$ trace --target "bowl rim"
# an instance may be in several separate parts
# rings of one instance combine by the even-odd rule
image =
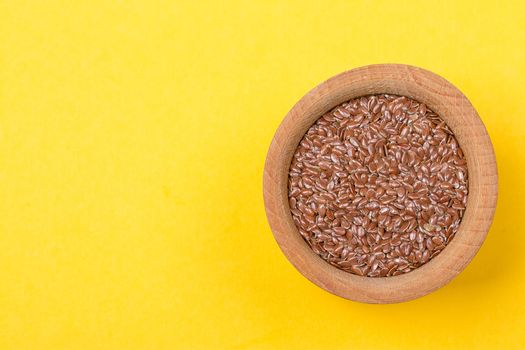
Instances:
[[[401,64],[377,64],[356,68],[339,74],[319,84],[300,99],[286,115],[277,130],[267,153],[263,178],[263,192],[266,215],[274,237],[283,253],[299,272],[312,282],[327,291],[344,298],[365,303],[391,303],[407,301],[423,296],[445,285],[461,272],[475,256],[485,239],[491,225],[495,211],[498,191],[498,180],[496,160],[491,140],[483,123],[468,99],[452,84],[438,75],[422,68]],[[300,235],[294,223],[289,209],[287,184],[289,167],[294,152],[304,133],[321,115],[337,105],[356,97],[381,93],[386,93],[406,96],[426,104],[443,119],[453,131],[466,157],[469,176],[469,192],[465,214],[454,238],[441,253],[419,268],[401,275],[389,277],[362,277],[343,271],[329,264],[315,254]]]

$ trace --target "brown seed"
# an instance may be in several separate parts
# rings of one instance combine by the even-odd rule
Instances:
[[[340,227],[334,227],[333,230],[334,233],[339,236],[345,235],[346,231],[344,228]]]
[[[443,244],[444,243],[443,239],[439,236],[434,236],[433,238],[432,236],[432,241],[435,246],[439,246]]]

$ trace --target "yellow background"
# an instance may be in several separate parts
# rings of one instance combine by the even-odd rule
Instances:
[[[369,349],[514,349],[525,348],[525,225],[523,174],[525,165],[525,6],[522,1],[293,1],[12,1],[0,1],[0,349]],[[273,134],[284,115],[305,92],[332,75],[362,65],[389,62],[407,63],[427,68],[447,78],[468,96],[488,128],[496,150],[500,179],[500,195],[496,217],[487,241],[469,267],[448,286],[424,298],[407,303],[382,306],[355,303],[330,295],[303,278],[280,253],[266,222],[262,198],[262,175],[265,156]]]

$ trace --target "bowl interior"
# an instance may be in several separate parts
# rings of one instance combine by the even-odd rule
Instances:
[[[467,98],[449,82],[431,72],[419,68],[402,65],[375,65],[355,69],[336,76],[319,85],[302,98],[286,116],[276,133],[269,150],[264,172],[264,193],[267,216],[273,233],[282,251],[297,269],[310,280],[321,287],[339,296],[358,301],[373,303],[388,303],[409,300],[426,294],[444,285],[459,273],[472,259],[483,242],[490,226],[495,209],[497,194],[497,170],[491,141],[482,122]],[[382,93],[395,94],[409,97],[425,104],[444,119],[455,135],[466,157],[469,177],[469,193],[466,211],[455,237],[440,254],[424,265],[408,273],[392,277],[362,277],[345,272],[327,263],[314,253],[300,235],[293,221],[288,204],[287,182],[290,163],[296,148],[306,131],[323,114],[339,104],[357,97]]]

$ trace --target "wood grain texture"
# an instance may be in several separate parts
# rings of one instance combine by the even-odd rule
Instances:
[[[497,168],[493,148],[488,134],[476,111],[466,97],[456,88],[442,77],[420,68],[404,65],[385,64],[361,67],[338,75],[320,84],[303,97],[287,114],[276,132],[267,155],[263,179],[263,190],[267,217],[274,236],[281,249],[290,262],[308,279],[325,290],[344,298],[367,303],[392,303],[406,301],[423,296],[443,286],[459,274],[474,257],[484,240],[492,222],[497,200]],[[456,236],[439,255],[423,266],[411,272],[393,277],[374,278],[357,276],[340,270],[324,261],[314,253],[300,235],[293,221],[288,204],[287,182],[290,163],[297,145],[307,130],[323,113],[348,100],[365,95],[382,93],[403,95],[424,103],[443,118],[453,131],[466,156],[469,175],[469,193],[466,211]]]

